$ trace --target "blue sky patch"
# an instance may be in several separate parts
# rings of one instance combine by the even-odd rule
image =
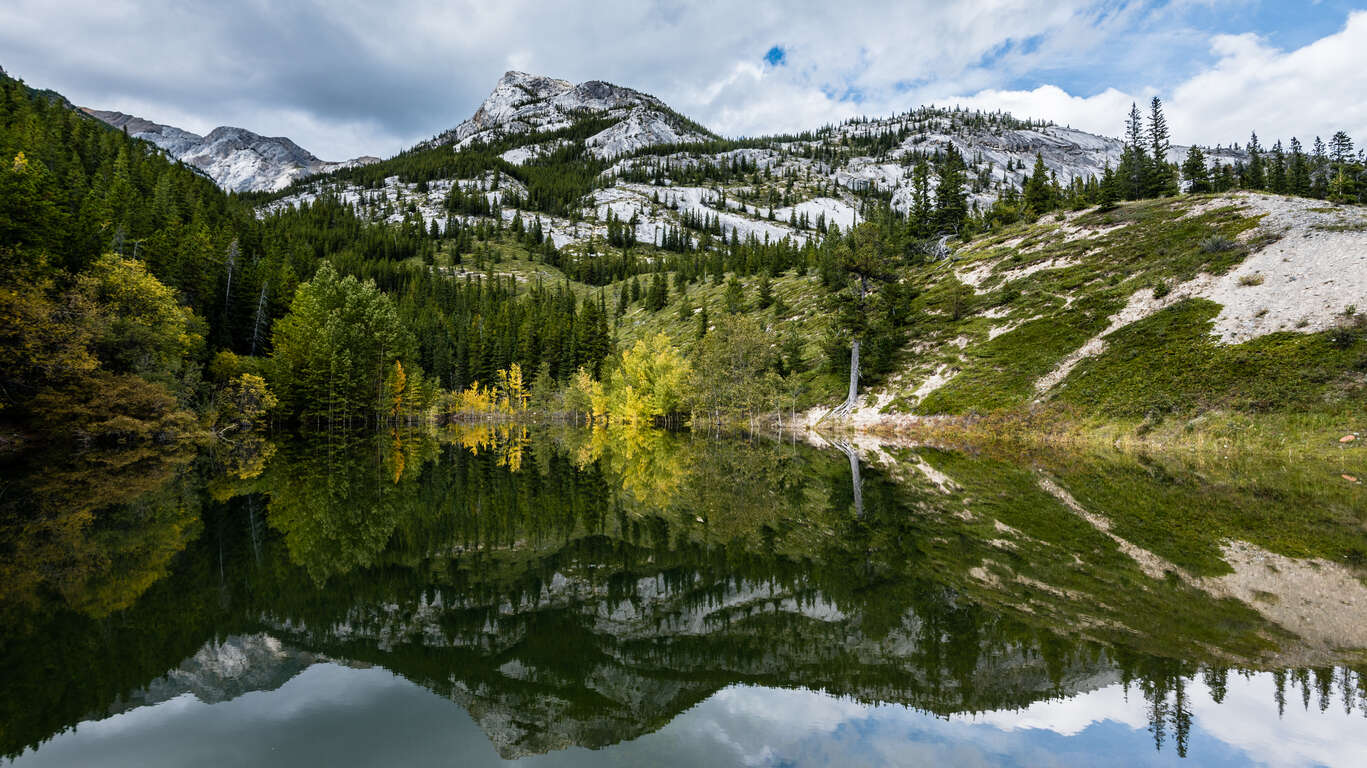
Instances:
[[[786,50],[777,44],[769,49],[763,57],[765,62],[771,66],[780,66],[784,64],[786,59]]]

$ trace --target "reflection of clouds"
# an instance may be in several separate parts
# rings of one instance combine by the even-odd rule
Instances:
[[[1360,710],[1347,715],[1338,699],[1324,713],[1313,703],[1307,712],[1293,693],[1284,717],[1278,718],[1272,676],[1263,673],[1250,679],[1231,674],[1224,704],[1215,704],[1199,679],[1187,684],[1194,721],[1189,758],[1179,759],[1170,741],[1157,753],[1147,729],[1146,701],[1134,686],[1127,697],[1119,684],[1064,700],[1037,703],[1020,711],[940,718],[895,705],[872,706],[814,691],[735,686],[722,690],[654,733],[601,750],[570,748],[526,759],[532,766],[834,766],[847,767],[948,765],[963,766],[1179,765],[1184,767],[1262,764],[1275,768],[1304,765],[1357,766],[1367,751],[1367,733]],[[187,695],[95,722],[86,722],[20,758],[18,766],[302,765],[501,765],[486,734],[456,705],[380,668],[354,669],[317,663],[274,691],[254,691],[222,704],[206,705]]]
[[[1271,767],[1314,765],[1339,766],[1360,766],[1367,763],[1367,725],[1361,711],[1345,712],[1341,701],[1336,697],[1322,713],[1313,698],[1307,712],[1296,694],[1288,687],[1285,714],[1279,718],[1274,697],[1276,686],[1271,674],[1262,674],[1247,678],[1231,673],[1227,685],[1227,695],[1222,704],[1214,704],[1206,687],[1198,682],[1191,686],[1193,718],[1203,731],[1221,741],[1238,746],[1252,759],[1258,760]]]
[[[1074,736],[1093,724],[1106,721],[1121,723],[1135,729],[1145,729],[1148,723],[1143,698],[1136,688],[1127,695],[1122,685],[1113,685],[1102,689],[1060,700],[1037,702],[1022,710],[989,712],[968,716],[959,716],[954,719],[975,724],[986,724],[1005,731],[1028,729],[1046,729],[1065,736]]]
[[[1248,679],[1231,674],[1224,703],[1216,705],[1202,681],[1190,681],[1187,688],[1193,716],[1192,748],[1186,760],[1179,759],[1170,741],[1157,753],[1148,730],[1147,703],[1136,687],[1127,692],[1118,684],[1063,700],[1040,702],[1021,710],[938,718],[898,706],[870,706],[816,692],[745,687],[729,687],[675,721],[662,732],[709,742],[744,765],[840,766],[907,765],[973,765],[1180,764],[1184,765],[1255,764],[1277,768],[1306,765],[1359,766],[1367,752],[1367,732],[1360,711],[1346,714],[1338,700],[1322,713],[1313,701],[1308,712],[1293,693],[1284,717],[1278,718],[1272,675],[1260,674]]]
[[[1302,706],[1295,690],[1287,689],[1288,702],[1284,716],[1278,716],[1275,698],[1275,682],[1271,674],[1260,674],[1247,678],[1231,673],[1223,703],[1215,703],[1208,688],[1200,679],[1189,681],[1187,687],[1195,731],[1242,751],[1247,759],[1274,768],[1305,765],[1358,766],[1367,761],[1367,732],[1360,712],[1344,713],[1341,701],[1332,701],[1327,711],[1321,712],[1313,700],[1308,711]],[[962,718],[966,722],[985,724],[1003,730],[1040,729],[1073,737],[1095,723],[1119,722],[1137,730],[1147,728],[1146,702],[1136,687],[1131,689],[1128,700],[1121,686],[1117,685],[1061,701],[1039,702],[1023,710],[995,712]]]

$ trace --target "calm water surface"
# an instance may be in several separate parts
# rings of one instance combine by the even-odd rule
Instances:
[[[208,453],[120,452],[6,468],[0,498],[0,755],[15,766],[528,765],[1358,765],[1367,763],[1367,496],[1354,466],[1043,454],[1030,456],[873,446],[824,448],[773,440],[712,440],[659,433],[468,427],[427,433],[245,442]]]

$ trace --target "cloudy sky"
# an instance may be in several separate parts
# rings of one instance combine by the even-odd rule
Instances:
[[[8,0],[0,6],[0,67],[34,85],[56,89],[80,105],[119,110],[203,133],[223,123],[290,137],[325,159],[391,154],[468,118],[505,70],[515,69],[572,80],[602,79],[650,92],[723,135],[751,135],[808,128],[858,115],[884,115],[928,103],[996,108],[1112,135],[1119,134],[1130,101],[1163,96],[1177,143],[1227,143],[1244,140],[1253,128],[1269,143],[1277,137],[1328,135],[1340,128],[1367,142],[1367,3],[1338,0],[976,0],[827,0],[820,2],[761,0],[564,0],[555,3],[524,0]]]

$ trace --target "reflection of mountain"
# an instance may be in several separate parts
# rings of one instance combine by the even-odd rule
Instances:
[[[665,573],[616,585],[618,573],[601,580],[555,574],[537,596],[473,598],[445,594],[350,606],[343,621],[314,628],[279,619],[276,631],[302,646],[378,663],[462,704],[483,727],[504,757],[524,756],[572,745],[599,747],[650,732],[720,688],[736,682],[819,689],[868,701],[890,701],[940,713],[1015,707],[1116,682],[1118,675],[1102,653],[1065,650],[1053,657],[1025,637],[1019,642],[992,642],[988,636],[1015,629],[988,625],[992,619],[963,612],[956,627],[943,626],[945,617],[908,614],[884,636],[870,637],[859,615],[847,615],[819,594],[702,568],[682,578]],[[944,595],[927,601],[927,611],[942,613]],[[974,646],[964,632],[983,633],[984,647]]]
[[[215,478],[202,506],[202,533],[130,607],[101,622],[54,608],[0,646],[1,700],[0,711],[6,754],[96,711],[115,712],[189,693],[211,702],[278,687],[318,658],[382,666],[465,706],[505,757],[534,754],[571,745],[602,746],[653,731],[715,691],[735,683],[819,689],[869,702],[896,702],[939,714],[1007,709],[1129,680],[1152,702],[1156,727],[1184,735],[1183,680],[1200,673],[1214,690],[1228,665],[1264,666],[1294,657],[1329,666],[1355,656],[1309,646],[1265,612],[1199,580],[1222,578],[1221,540],[1237,523],[1258,546],[1284,552],[1288,541],[1321,558],[1353,548],[1352,499],[1286,474],[1260,486],[1119,459],[1039,458],[1031,466],[934,450],[885,456],[863,470],[863,515],[856,514],[847,457],[802,446],[692,440],[659,435],[485,430],[444,445],[424,436],[281,447],[263,471]],[[1341,690],[1350,702],[1363,696],[1356,672],[1307,673],[1299,686]],[[1171,525],[1162,536],[1145,527],[1184,507],[1200,524],[1195,531]],[[1287,516],[1316,505],[1325,511],[1318,532],[1306,532]],[[1253,499],[1276,532],[1251,524],[1244,512]],[[71,679],[54,689],[44,670],[65,669]],[[1182,574],[1149,573],[1159,559]],[[1158,560],[1134,559],[1138,547]]]
[[[263,633],[235,635],[206,643],[201,649],[146,687],[124,698],[109,708],[109,715],[170,700],[188,693],[203,702],[212,704],[231,700],[249,692],[275,690],[317,661],[325,660],[310,653],[286,647],[278,639]]]

